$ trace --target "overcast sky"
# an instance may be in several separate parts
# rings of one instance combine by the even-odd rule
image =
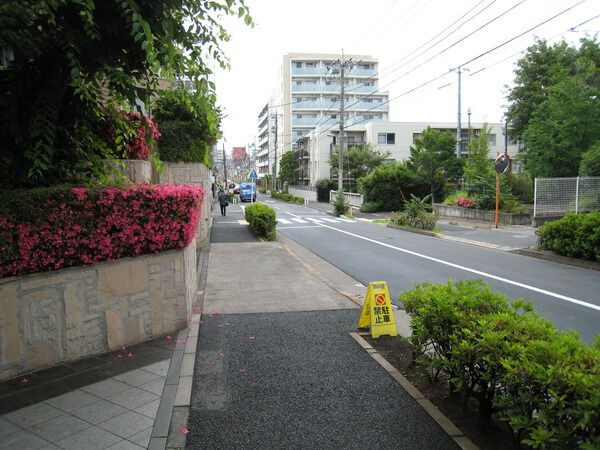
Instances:
[[[512,85],[515,63],[523,51],[538,37],[554,42],[564,39],[575,44],[582,37],[591,37],[600,31],[600,18],[588,21],[600,14],[600,0],[371,0],[245,0],[257,25],[253,29],[243,25],[241,21],[228,19],[223,22],[233,38],[222,47],[232,63],[230,71],[215,70],[218,103],[226,116],[221,125],[227,151],[236,146],[246,146],[256,139],[258,114],[270,95],[282,63],[282,55],[291,52],[365,54],[379,59],[379,90],[390,93],[390,121],[456,122],[458,95],[457,73],[449,70],[461,65],[468,69],[462,76],[462,123],[467,123],[467,108],[471,109],[471,122],[500,122],[506,105],[506,85]],[[482,57],[476,58],[539,24],[535,29]],[[571,7],[569,11],[551,20],[554,16]]]

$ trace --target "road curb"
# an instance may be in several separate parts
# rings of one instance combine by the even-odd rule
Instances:
[[[572,266],[598,271],[600,271],[600,262],[591,261],[578,259],[560,255],[547,251],[535,249],[515,249],[510,252],[517,254],[536,258]]]
[[[399,384],[427,413],[448,435],[459,447],[465,450],[477,450],[478,448],[464,433],[429,400],[405,377],[399,372],[374,348],[360,335],[369,333],[349,332],[350,336]]]

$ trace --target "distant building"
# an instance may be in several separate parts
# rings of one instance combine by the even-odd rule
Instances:
[[[235,162],[244,160],[248,158],[248,156],[246,152],[246,147],[233,147],[232,150],[232,160]]]
[[[339,131],[340,117],[340,98],[341,92],[340,73],[332,68],[341,55],[334,54],[290,53],[283,56],[281,71],[271,96],[258,115],[258,144],[257,167],[259,176],[272,173],[274,163],[280,159],[283,153],[296,149],[297,142],[317,127]],[[345,55],[343,60],[351,62],[345,74],[345,122],[348,126],[388,120],[388,92],[378,92],[378,60],[368,55]]]
[[[414,145],[415,141],[427,127],[443,131],[447,131],[456,137],[456,123],[398,122],[389,122],[372,122],[362,125],[356,125],[349,127],[346,131],[346,148],[365,143],[371,144],[377,151],[390,152],[389,160],[403,161],[410,157],[410,147]],[[297,173],[298,184],[314,185],[319,179],[331,179],[331,167],[328,161],[338,142],[339,130],[332,130],[325,126],[320,126],[298,140],[296,156],[300,163]],[[504,130],[504,124],[498,123],[489,123],[490,133],[488,139],[490,147],[489,157],[493,160],[498,152],[503,153],[505,145]],[[521,148],[516,142],[508,141],[507,152],[512,158],[521,152]],[[468,145],[469,133],[468,129],[463,129],[463,145],[462,155],[466,157],[468,153]],[[471,123],[471,139],[479,135],[484,123]]]

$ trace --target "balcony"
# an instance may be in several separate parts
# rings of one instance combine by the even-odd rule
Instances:
[[[327,119],[318,117],[316,118],[308,118],[304,119],[292,118],[292,126],[299,126],[314,127],[318,125],[331,125],[339,123],[338,119],[327,118]]]
[[[321,67],[308,68],[302,67],[304,68],[298,68],[293,65],[292,64],[291,74],[294,75],[310,75],[314,76],[316,75],[318,76],[325,75],[327,71],[325,68]]]
[[[362,69],[356,66],[347,72],[347,76],[366,77],[373,77],[377,76],[377,71],[374,69]]]
[[[292,103],[292,110],[312,109],[325,110],[339,109],[339,102],[325,101],[302,101],[300,102]]]
[[[371,102],[371,103],[362,101],[356,104],[349,104],[348,107],[349,110],[362,110],[383,111],[388,111],[388,103],[384,103],[386,104]]]

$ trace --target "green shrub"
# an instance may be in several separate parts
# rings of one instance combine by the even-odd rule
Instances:
[[[409,201],[404,200],[404,213],[392,214],[391,219],[392,224],[427,230],[432,231],[436,226],[437,216],[433,214],[428,214],[427,211],[431,209],[431,205],[428,202],[432,195],[428,195],[421,199],[410,193],[411,197]]]
[[[510,174],[506,178],[510,186],[512,193],[518,201],[525,203],[530,204],[534,202],[534,188],[532,180],[528,175]]]
[[[538,236],[538,244],[540,248],[552,251],[562,255],[591,260],[600,260],[600,211],[592,211],[587,213],[577,214],[571,213],[556,221],[547,223],[539,227],[536,233]]]
[[[158,150],[161,160],[175,162],[199,162],[209,166],[211,165],[210,152],[211,149],[209,144],[201,140],[202,134],[203,133],[201,124],[197,122],[173,121],[164,121],[160,123],[159,128],[161,135],[158,142]]]
[[[452,378],[455,374],[449,362],[457,340],[455,335],[459,335],[463,329],[467,329],[482,316],[486,314],[508,310],[508,301],[505,296],[499,293],[492,292],[490,288],[481,281],[460,281],[454,282],[450,280],[445,284],[434,285],[429,283],[417,284],[413,290],[402,293],[399,299],[403,304],[406,311],[411,317],[412,334],[410,341],[414,347],[418,362],[430,379],[436,379],[441,372]]]
[[[411,193],[419,196],[423,196],[428,194],[430,190],[430,186],[422,181],[411,169],[407,168],[405,164],[394,162],[376,167],[370,174],[358,180],[358,189],[364,196],[364,201],[376,203],[380,205],[382,211],[398,211],[403,209],[404,205],[404,200],[409,197]],[[439,197],[438,192],[435,197]]]
[[[330,190],[336,190],[338,184],[332,180],[326,179],[322,179],[317,181],[315,185],[317,189],[317,201],[322,202],[329,202],[330,198]]]
[[[461,198],[465,198],[469,200],[475,201],[475,197],[473,196],[469,196],[469,195],[466,191],[462,190],[463,191],[457,191],[447,196],[442,203],[445,205],[452,206],[457,206],[457,200]]]
[[[276,234],[276,214],[273,209],[261,203],[255,203],[245,207],[245,218],[249,225],[252,231],[260,237],[270,241],[275,240]]]
[[[276,198],[293,203],[300,204],[304,204],[304,200],[305,201],[303,197],[298,197],[291,194],[285,193],[280,193],[273,191],[271,193],[271,197]]]
[[[346,214],[349,208],[349,206],[346,202],[345,197],[343,192],[338,192],[335,202],[333,203],[334,209],[334,214],[338,217]]]
[[[549,321],[539,316],[528,303],[517,299],[511,305],[503,294],[493,292],[481,281],[450,281],[443,285],[419,284],[414,290],[401,293],[400,299],[411,318],[412,335],[410,340],[414,347],[417,363],[434,382],[443,374],[453,390],[477,401],[481,422],[487,424],[494,413],[510,427],[516,442],[536,448],[581,448],[585,449],[600,448],[600,336],[593,347],[583,344],[575,332],[558,332]]]
[[[366,213],[372,213],[377,212],[381,210],[381,206],[376,202],[365,202],[360,206],[360,211]]]

